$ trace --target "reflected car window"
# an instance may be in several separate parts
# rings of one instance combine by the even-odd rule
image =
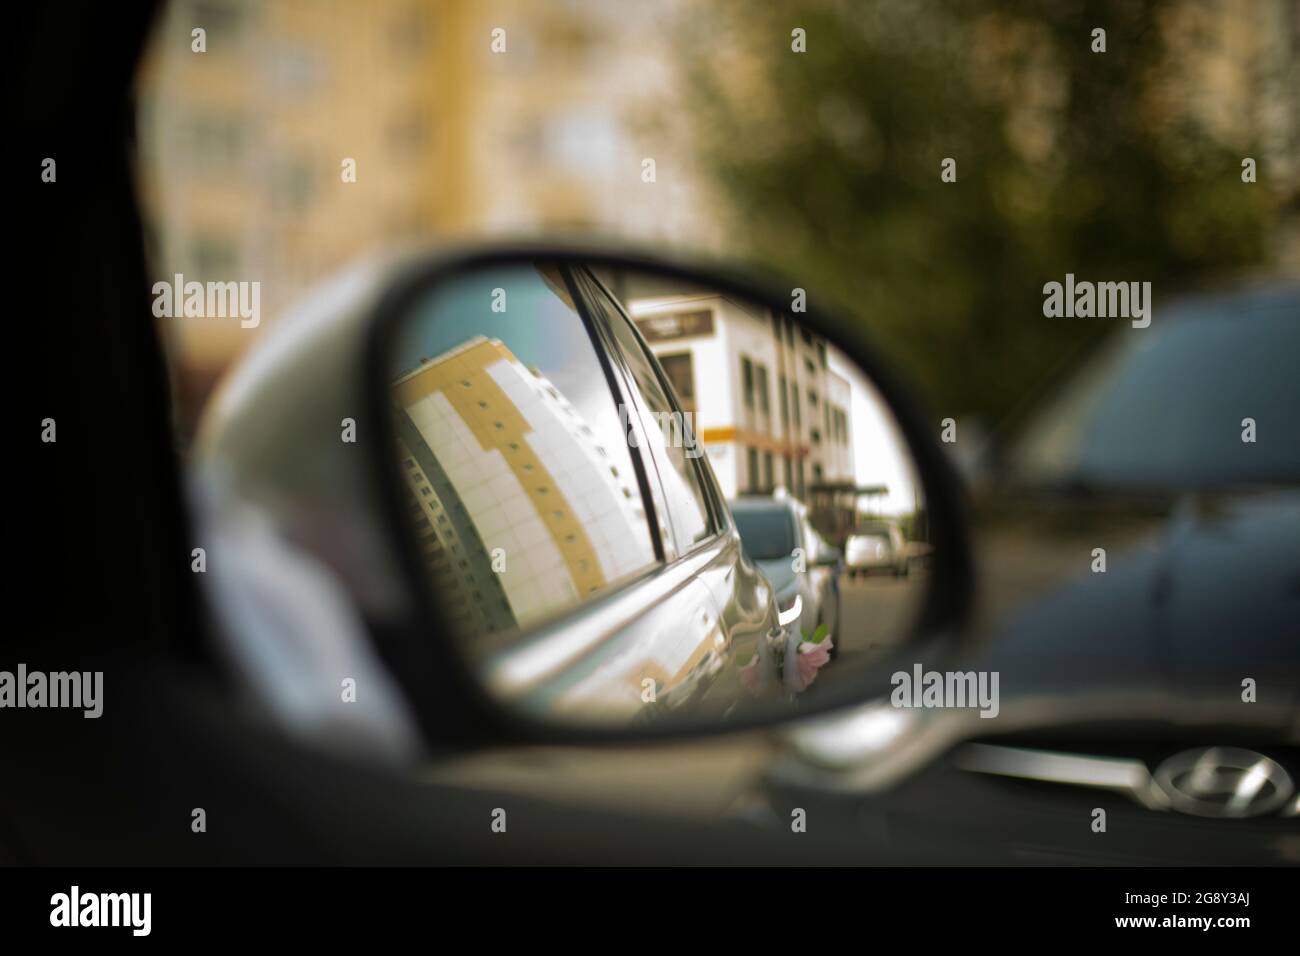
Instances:
[[[684,418],[668,396],[655,371],[652,359],[642,346],[629,322],[618,307],[594,281],[584,277],[582,281],[584,292],[595,307],[602,311],[625,356],[642,399],[654,421],[647,422],[645,431],[655,460],[667,463],[668,468],[660,468],[660,477],[666,497],[673,535],[680,554],[716,533],[695,461],[703,455],[703,446],[695,442],[690,421]]]
[[[558,271],[541,268],[482,272],[441,285],[404,325],[393,361],[392,396],[402,468],[410,492],[409,509],[436,587],[449,616],[467,635],[511,631],[563,612],[654,563],[654,550],[638,483],[604,369]]]

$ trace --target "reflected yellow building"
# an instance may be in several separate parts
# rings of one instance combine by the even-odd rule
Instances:
[[[548,380],[525,367],[501,341],[477,336],[400,377],[392,386],[404,472],[418,510],[417,521],[439,588],[451,570],[454,586],[442,595],[453,616],[475,633],[525,626],[579,603],[585,596],[648,566],[654,559],[646,526],[646,517],[634,476],[620,472],[583,417]]]

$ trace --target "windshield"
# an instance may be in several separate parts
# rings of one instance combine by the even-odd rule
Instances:
[[[1249,483],[1292,483],[1300,480],[1300,380],[1294,368],[1300,351],[1300,297],[1292,295],[1243,305],[1224,303],[1152,323],[1151,329],[1123,331],[1028,431],[1011,462],[1021,476],[1032,483],[1200,487]]]
[[[795,549],[794,525],[790,512],[786,508],[742,509],[733,513],[745,553],[753,560],[771,560],[789,556]]]

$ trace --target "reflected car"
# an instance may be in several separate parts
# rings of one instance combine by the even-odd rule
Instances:
[[[847,539],[845,551],[845,565],[851,577],[874,572],[888,572],[897,577],[907,576],[909,569],[909,562],[906,542],[900,529],[894,523],[881,523],[860,529]]]
[[[778,606],[783,614],[792,614],[798,604],[799,614],[788,626],[795,633],[810,637],[824,624],[831,643],[830,654],[836,656],[836,638],[839,619],[839,597],[837,584],[839,553],[820,539],[807,522],[806,509],[796,500],[783,497],[742,497],[729,502],[745,553],[753,560],[772,585]]]

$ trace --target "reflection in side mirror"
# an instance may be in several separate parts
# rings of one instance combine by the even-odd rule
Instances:
[[[838,549],[829,547],[824,547],[818,554],[815,564],[822,567],[836,567],[843,559],[842,553]]]
[[[761,298],[667,272],[561,258],[553,261],[492,262],[433,281],[417,297],[394,334],[387,376],[397,459],[405,487],[408,531],[452,640],[494,701],[529,719],[588,727],[715,726],[888,692],[887,684],[867,679],[908,643],[931,591],[923,560],[931,540],[926,498],[909,445],[871,379],[836,345]]]

